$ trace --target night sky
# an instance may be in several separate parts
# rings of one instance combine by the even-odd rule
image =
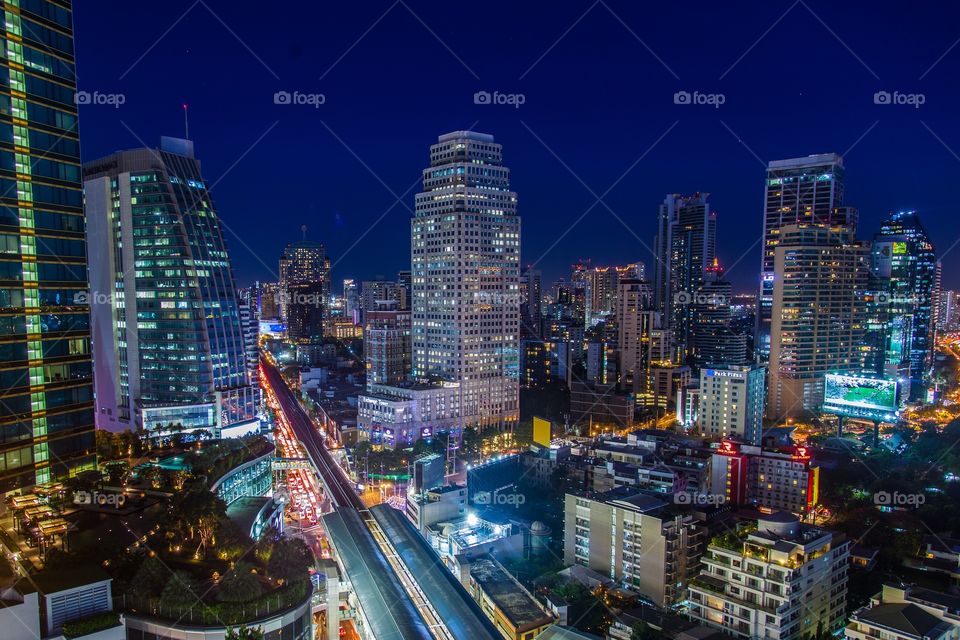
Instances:
[[[960,4],[943,2],[654,2],[400,1],[245,3],[207,0],[155,2],[88,0],[75,3],[79,90],[124,95],[123,105],[81,105],[82,150],[85,162],[124,148],[157,145],[160,135],[184,135],[182,103],[189,103],[190,132],[224,225],[240,285],[275,277],[279,252],[308,225],[308,238],[325,243],[332,259],[334,291],[343,278],[367,279],[409,268],[409,218],[430,145],[441,133],[468,128],[492,134],[502,144],[523,219],[522,262],[541,268],[547,281],[568,273],[570,263],[589,256],[599,265],[651,259],[658,204],[668,192],[708,191],[718,216],[718,252],[738,290],[753,291],[758,278],[764,167],[769,160],[835,151],[846,156],[846,204],[860,208],[860,238],[870,238],[886,211],[917,208],[944,262],[944,286],[960,289],[960,203],[956,194],[960,167],[960,45]],[[523,94],[523,105],[473,104],[477,91]],[[722,94],[723,105],[673,103],[677,91]],[[277,91],[324,95],[323,105],[273,103]],[[878,90],[921,104],[874,104]]]

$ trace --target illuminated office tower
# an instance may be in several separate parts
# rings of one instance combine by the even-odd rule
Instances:
[[[934,248],[915,211],[903,211],[889,214],[874,238],[872,250],[872,274],[876,285],[871,319],[874,338],[872,356],[874,361],[867,367],[877,374],[904,375],[909,379],[909,399],[924,400],[933,359],[934,343],[934,297],[936,281],[937,263]]]
[[[330,261],[322,244],[304,239],[297,242],[289,244],[284,250],[279,262],[280,282],[280,313],[287,327],[288,336],[293,342],[306,344],[323,342],[324,328],[329,322],[330,274]]]
[[[163,137],[159,149],[137,149],[119,152],[83,165],[88,225],[88,252],[98,258],[90,263],[90,313],[93,326],[97,427],[112,431],[143,428],[158,436],[177,430],[207,430],[216,436],[240,435],[259,427],[256,411],[260,390],[251,383],[248,345],[229,256],[220,221],[189,140]]]
[[[865,364],[865,345],[867,317],[867,293],[869,278],[869,245],[855,240],[851,228],[835,226],[803,224],[785,226],[780,231],[774,259],[774,285],[772,303],[772,325],[767,410],[769,418],[797,416],[806,411],[818,411],[823,402],[825,373],[860,372]]]
[[[655,244],[656,259],[654,289],[655,301],[673,335],[680,361],[684,362],[692,347],[693,313],[692,302],[704,283],[707,269],[713,263],[716,256],[716,214],[709,204],[709,194],[697,193],[689,197],[669,193],[659,208],[659,224]]]
[[[0,411],[0,493],[53,480],[96,466],[89,321],[86,300],[86,267],[78,127],[76,85],[71,3],[38,0],[27,3],[4,2],[4,29],[0,33],[4,53],[0,61],[4,81],[0,91],[0,120],[6,133],[0,146],[0,183],[0,387],[3,395]]]
[[[501,147],[491,135],[458,130],[441,136],[430,150],[430,166],[423,171],[423,191],[416,195],[415,215],[412,220],[412,325],[413,377],[430,378],[459,385],[460,416],[463,426],[509,426],[518,419],[520,222],[516,193],[510,190],[510,170],[502,164]]]
[[[796,224],[819,224],[847,226],[856,234],[856,210],[843,208],[844,167],[842,157],[834,153],[829,153],[769,162],[766,170],[762,246],[761,281],[756,327],[755,352],[759,361],[766,362],[770,353],[770,345],[775,248],[781,243],[783,227]]]

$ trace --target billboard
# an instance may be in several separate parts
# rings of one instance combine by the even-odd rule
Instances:
[[[533,417],[533,442],[545,447],[549,447],[551,439],[551,422],[538,417]]]
[[[899,391],[897,380],[844,374],[826,374],[825,379],[823,408],[825,412],[843,416],[883,421],[897,420]]]

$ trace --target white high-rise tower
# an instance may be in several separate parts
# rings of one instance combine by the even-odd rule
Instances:
[[[427,379],[459,385],[460,427],[509,426],[519,418],[518,385],[520,230],[516,193],[510,190],[509,169],[502,164],[501,147],[491,135],[460,130],[440,136],[430,150],[430,166],[423,171],[423,191],[416,195],[415,215],[411,222],[412,276],[412,322],[413,378]]]

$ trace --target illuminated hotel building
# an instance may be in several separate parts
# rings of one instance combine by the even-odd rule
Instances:
[[[757,315],[757,333],[754,350],[762,363],[769,359],[773,297],[775,248],[781,243],[782,228],[788,225],[807,223],[849,226],[854,234],[856,230],[856,210],[842,208],[844,185],[844,170],[842,157],[834,153],[828,153],[799,158],[774,161],[768,164],[765,183],[760,298]]]
[[[777,247],[774,253],[774,282],[772,302],[772,333],[769,368],[767,417],[781,418],[819,410],[824,399],[824,377],[826,373],[861,372],[866,359],[867,293],[869,274],[869,245],[855,240],[850,227],[805,224],[786,226],[779,230]]]
[[[248,348],[229,257],[220,222],[189,140],[163,137],[159,149],[138,149],[120,152],[84,165],[89,254],[98,256],[90,265],[90,305],[95,349],[97,427],[112,431],[141,428],[165,434],[173,426],[189,430],[207,429],[216,436],[236,435],[258,427],[256,408],[260,393],[249,377]]]
[[[89,318],[83,293],[87,287],[76,90],[71,2],[36,0],[22,3],[5,1],[1,67],[4,82],[0,90],[0,126],[5,132],[0,148],[0,343],[0,492],[59,479],[96,466]]]
[[[781,450],[770,450],[740,442],[735,439],[725,438],[712,456],[711,465],[711,486],[713,495],[724,495],[725,503],[735,506],[750,506],[769,511],[782,510],[801,515],[808,513],[815,508],[819,501],[820,468],[813,456],[813,451],[805,447]]]
[[[762,432],[765,394],[765,366],[731,366],[718,368],[705,368],[700,371],[699,387],[700,397],[698,412],[699,433],[708,438],[720,438],[734,436],[752,444],[760,444]]]

